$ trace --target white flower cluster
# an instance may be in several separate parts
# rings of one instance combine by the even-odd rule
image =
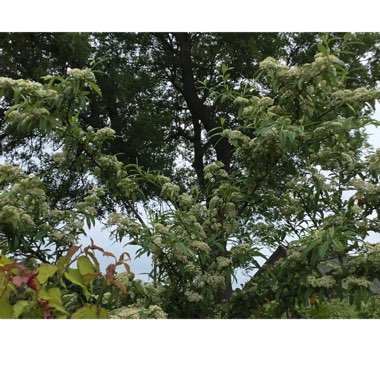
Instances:
[[[84,198],[82,202],[78,203],[78,210],[86,215],[95,216],[96,216],[96,211],[95,207],[99,202],[101,197],[105,195],[105,190],[102,188],[94,188],[88,191],[89,194],[85,197]]]
[[[266,59],[261,62],[259,66],[261,70],[266,70],[264,71],[273,70],[288,70],[288,68],[275,59],[271,57],[267,57]]]
[[[343,284],[349,287],[357,287],[370,289],[372,285],[373,284],[369,281],[363,278],[353,277],[354,276],[349,276],[343,280]]]
[[[66,155],[65,152],[57,152],[52,155],[52,159],[55,163],[59,164],[64,163],[66,159]]]
[[[112,310],[109,314],[110,319],[139,319],[140,317],[139,309],[132,307],[123,307]]]
[[[24,227],[22,228],[34,226],[34,222],[31,216],[20,209],[14,206],[10,205],[3,205],[0,210],[0,224],[18,225],[22,225]]]
[[[98,129],[95,134],[94,141],[96,143],[101,143],[107,140],[113,139],[116,133],[117,132],[113,129],[108,127],[103,127],[105,128]]]
[[[100,169],[96,168],[97,169],[93,172],[97,175],[101,175],[103,171],[104,172],[111,174],[112,173],[121,173],[123,165],[122,162],[119,161],[116,156],[110,155],[102,155],[98,160],[102,168],[101,172]]]
[[[211,250],[210,246],[206,243],[202,241],[196,240],[192,240],[190,243],[192,248],[194,248],[207,253],[211,252]]]
[[[286,77],[292,80],[294,79],[298,79],[301,75],[303,71],[302,68],[295,66],[293,67],[292,67],[287,71],[284,73]]]
[[[23,178],[25,178],[25,175],[20,168],[14,165],[4,164],[0,164],[0,179],[2,184],[4,180],[6,183],[10,183],[16,180]]]
[[[134,181],[129,177],[123,177],[117,184],[119,190],[123,193],[128,197],[129,197],[130,193],[136,189],[137,189],[138,186],[135,181]]]
[[[208,285],[209,286],[214,289],[218,289],[220,286],[224,285],[224,276],[219,273],[206,273],[195,277],[195,283],[197,283],[200,287],[204,284]]]
[[[121,213],[113,212],[109,217],[107,223],[111,227],[116,227],[117,235],[120,237],[127,235],[135,236],[141,234],[142,230],[141,225],[134,220],[129,217],[119,214]]]
[[[162,253],[162,250],[164,247],[161,236],[153,235],[148,245],[148,248],[151,253],[152,251],[153,257],[153,259],[157,259],[158,255]]]
[[[368,159],[369,167],[369,171],[371,175],[375,176],[375,177],[380,175],[380,148],[378,148],[374,154],[369,155]]]
[[[289,252],[286,257],[286,261],[289,262],[291,262],[297,265],[302,264],[307,264],[308,262],[308,261],[307,257],[300,252],[299,251],[289,250]]]
[[[362,103],[363,102],[370,101],[374,99],[378,99],[380,96],[380,89],[369,89],[362,87],[356,89],[352,90],[347,89],[335,91],[332,95],[338,102],[342,101],[351,103],[358,102]]]
[[[181,194],[178,199],[180,207],[187,209],[194,205],[194,201],[193,197],[187,194]]]
[[[350,212],[351,210],[352,214],[357,215],[361,214],[363,211],[361,207],[355,204],[350,207]]]
[[[4,77],[0,77],[0,88],[11,88],[16,89],[16,88],[20,91],[25,95],[34,96],[43,99],[54,99],[58,97],[58,93],[54,90],[45,88],[41,83],[29,81],[29,80],[20,79],[16,80],[9,78]]]
[[[246,105],[250,103],[250,100],[241,96],[239,96],[235,98],[233,103],[237,105]]]
[[[235,146],[239,146],[241,144],[245,144],[249,142],[250,138],[242,133],[241,131],[235,130],[226,129],[222,132],[221,136],[227,138],[230,143]]]
[[[187,290],[185,291],[185,295],[189,301],[190,302],[199,302],[203,301],[203,296],[195,291]]]
[[[308,276],[307,279],[307,284],[317,288],[331,288],[336,284],[336,280],[331,276],[326,276],[328,275],[317,278],[313,276]]]
[[[91,70],[87,68],[83,69],[73,68],[75,69],[68,69],[68,73],[69,77],[80,80],[84,80],[94,82],[96,82],[96,79],[94,74]]]
[[[22,123],[24,125],[28,122],[34,120],[38,122],[42,119],[47,117],[51,114],[49,112],[46,108],[42,107],[40,108],[31,108],[26,111],[23,111],[11,109],[5,112],[6,119],[7,123],[12,124]]]
[[[262,97],[261,97],[254,96],[250,98],[249,103],[243,108],[242,112],[242,116],[251,116],[251,117],[260,115],[261,117],[268,118],[268,116],[273,116],[273,112],[269,113],[269,108],[272,108],[274,102],[272,98],[266,96]]]
[[[278,105],[275,105],[268,108],[268,114],[269,114],[272,115],[270,114],[280,115],[284,113],[284,111],[283,107],[282,107]]]
[[[209,179],[210,180],[216,178],[226,178],[228,177],[228,173],[223,169],[224,165],[221,161],[217,161],[213,163],[208,165],[204,168],[204,175],[205,179]]]
[[[170,228],[160,223],[153,223],[153,227],[156,233],[161,234],[169,233],[170,232]]]
[[[222,270],[223,269],[230,267],[230,266],[232,263],[231,259],[230,259],[226,257],[217,257],[216,261],[217,261],[218,268]]]
[[[372,183],[367,182],[361,179],[355,178],[357,179],[353,179],[350,181],[357,191],[366,194],[371,195],[375,195],[380,194],[380,186]]]
[[[170,178],[167,177],[162,175],[158,175],[157,178],[158,182],[162,185],[166,183],[169,183],[170,182]]]
[[[162,196],[169,199],[174,199],[178,195],[180,191],[180,187],[170,182],[167,182],[163,184],[161,192],[161,196]]]
[[[142,300],[138,300],[133,304],[128,306],[124,306],[114,310],[110,314],[110,318],[115,319],[166,319],[167,315],[162,309],[159,305],[151,305],[148,307],[144,307],[144,302],[139,302]]]
[[[273,99],[269,97],[263,97],[259,99],[257,104],[259,105],[257,106],[264,108],[268,108],[272,106],[273,104]]]

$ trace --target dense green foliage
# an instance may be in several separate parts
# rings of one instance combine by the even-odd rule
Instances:
[[[378,34],[338,35],[330,39],[310,34],[171,34],[28,35],[34,45],[17,48],[18,35],[2,36],[12,47],[3,48],[0,57],[4,62],[16,62],[15,48],[30,63],[36,53],[46,73],[42,83],[27,79],[42,75],[33,65],[22,65],[13,79],[0,76],[0,89],[4,108],[3,151],[14,163],[0,165],[0,235],[2,247],[0,266],[1,317],[142,318],[374,318],[379,312],[375,284],[380,272],[380,245],[364,241],[370,232],[379,233],[380,151],[373,152],[366,142],[365,126],[376,123],[371,116],[380,93],[376,88],[377,60],[361,63],[358,57],[378,55]],[[106,216],[113,238],[139,247],[137,256],[147,254],[154,260],[150,284],[135,279],[126,261],[127,252],[118,258],[93,243],[82,250],[76,243],[85,223],[91,227],[99,215]],[[284,255],[273,264],[264,266],[242,289],[232,290],[232,279],[237,269],[257,270],[264,247],[284,246]],[[50,48],[69,41],[80,51],[75,62]],[[116,259],[102,275],[95,251]],[[90,68],[72,68],[60,75],[67,67],[91,58]],[[183,165],[174,165],[174,157],[180,152],[184,154]],[[113,58],[94,65],[94,61],[108,55]],[[116,274],[116,267],[124,265],[126,273]]]

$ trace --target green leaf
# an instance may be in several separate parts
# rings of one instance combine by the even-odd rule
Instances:
[[[320,259],[324,258],[329,247],[329,241],[325,241],[319,248],[318,251],[318,255]]]
[[[44,263],[40,265],[38,269],[38,273],[37,280],[42,284],[44,283],[57,272],[58,268],[57,266],[51,264],[45,263]]]
[[[89,81],[87,83],[99,96],[103,96],[102,95],[101,91],[99,87],[96,83]]]
[[[80,256],[77,260],[77,266],[81,275],[85,275],[89,273],[95,273],[96,271],[96,269],[88,257],[84,256]]]
[[[15,318],[19,318],[28,307],[29,306],[29,302],[25,300],[19,300],[13,307],[13,317]]]
[[[73,314],[71,318],[74,319],[107,319],[108,317],[106,310],[103,308],[98,308],[97,306],[93,305],[86,304],[86,305],[79,309]]]
[[[65,316],[68,314],[65,309],[62,303],[61,296],[61,290],[58,288],[52,288],[48,289],[42,288],[44,289],[41,289],[38,295],[40,299],[49,301],[48,302],[48,306],[52,308],[59,312],[61,316]]]
[[[324,45],[320,44],[318,44],[317,47],[318,51],[324,54],[326,54],[327,49],[326,48]]]
[[[48,290],[49,300],[49,306],[53,307],[55,310],[60,312],[64,314],[68,314],[67,313],[62,303],[61,294],[61,290],[58,288],[52,288]]]
[[[100,271],[100,266],[99,262],[95,256],[92,252],[87,252],[87,255],[90,256],[93,261],[93,264],[97,273],[98,272]]]
[[[7,298],[3,297],[4,298],[0,299],[0,319],[11,319],[13,316],[13,310],[12,306]]]
[[[307,254],[309,252],[319,244],[320,244],[320,241],[319,240],[315,240],[311,242],[310,242],[308,246],[307,246],[303,252],[305,254]]]
[[[342,251],[344,248],[344,246],[340,240],[334,239],[333,238],[332,242],[334,246],[338,251]]]
[[[282,129],[279,133],[279,138],[280,144],[282,147],[286,147],[287,137],[287,131],[283,130]]]
[[[7,264],[11,264],[12,262],[12,260],[7,257],[3,255],[1,255],[0,258],[0,266],[7,265]]]
[[[85,281],[79,270],[70,268],[64,275],[66,279],[73,283],[74,284],[80,286],[83,290],[85,296],[88,301],[90,297],[91,296],[85,284]]]
[[[85,285],[83,281],[83,278],[79,270],[77,269],[70,268],[64,275],[66,279],[73,283],[74,284],[79,286],[83,288],[85,288]]]
[[[290,143],[293,145],[295,141],[296,135],[297,134],[293,131],[288,134],[288,135]]]
[[[349,107],[351,111],[355,114],[356,114],[356,112],[352,105],[348,103],[347,102],[348,109]]]

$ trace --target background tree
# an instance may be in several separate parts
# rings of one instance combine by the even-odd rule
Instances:
[[[345,63],[331,52],[331,46],[340,40],[343,45],[350,43],[352,35],[343,35],[342,40],[321,38],[316,59],[302,65],[288,66],[284,61],[269,57],[261,62],[256,76],[249,80],[233,75],[234,70],[223,64],[220,72],[199,86],[193,59],[203,52],[194,48],[216,44],[218,35],[181,34],[157,35],[130,35],[128,50],[119,52],[127,71],[128,59],[150,70],[153,77],[139,99],[138,84],[145,83],[146,77],[137,82],[115,70],[115,81],[105,82],[103,71],[98,82],[90,69],[69,68],[66,76],[50,75],[44,77],[45,85],[30,81],[1,78],[4,103],[13,106],[5,112],[4,139],[20,144],[20,135],[28,141],[49,143],[57,152],[36,150],[46,156],[46,165],[38,161],[23,174],[4,166],[1,222],[4,251],[16,258],[28,255],[32,246],[35,259],[47,263],[59,260],[81,230],[85,221],[92,225],[102,203],[119,208],[108,218],[117,239],[130,238],[141,247],[139,254],[151,255],[155,264],[151,275],[154,287],[160,287],[160,306],[170,317],[205,317],[251,315],[264,315],[296,317],[302,314],[301,308],[346,295],[359,306],[370,297],[370,281],[378,276],[376,261],[379,248],[365,245],[364,238],[369,231],[378,232],[377,218],[372,214],[378,209],[378,153],[366,151],[365,126],[373,122],[371,116],[380,93],[376,89],[361,87],[355,88]],[[175,95],[183,107],[175,131],[190,144],[161,147],[167,160],[178,149],[191,149],[195,160],[197,142],[201,144],[202,171],[194,167],[193,177],[199,179],[192,187],[183,180],[176,182],[176,174],[165,176],[165,167],[159,175],[152,159],[143,166],[131,162],[121,150],[133,140],[127,115],[142,117],[159,104],[159,89],[170,102]],[[231,279],[237,268],[255,269],[263,247],[275,247],[280,244],[287,245],[287,255],[284,261],[250,281],[241,294],[232,292]],[[62,185],[50,181],[46,187],[51,195],[38,189],[52,176],[67,180],[67,171],[84,184],[76,192],[66,194],[72,213],[62,210]],[[112,99],[111,87],[117,89],[123,78],[129,78],[135,89],[131,105],[121,102],[123,90]],[[90,46],[119,46],[118,35],[108,41],[106,34],[89,40]],[[318,266],[325,259],[337,260],[336,268],[326,276]],[[28,174],[32,174],[37,198],[27,197]],[[110,97],[91,105],[91,97],[102,93],[103,88]],[[143,219],[137,202],[153,200],[157,203],[144,203],[148,221]],[[57,254],[53,257],[41,249],[47,243],[55,245]],[[355,205],[355,197],[344,199],[345,190],[356,190],[360,203]],[[154,53],[163,58],[163,52],[169,55],[161,72]],[[253,303],[242,312],[235,304],[244,305],[247,296]],[[67,226],[69,234],[59,235],[62,223]],[[156,125],[157,118],[149,119],[144,127]],[[148,142],[139,151],[154,149]],[[107,109],[96,115],[94,109]],[[297,269],[297,276],[289,275]],[[275,307],[264,307],[268,302]]]
[[[225,164],[228,173],[231,165],[231,146],[226,139],[219,140],[210,132],[219,126],[221,117],[230,128],[236,127],[236,118],[227,102],[215,103],[199,82],[207,82],[207,86],[212,88],[220,83],[220,68],[223,62],[234,69],[228,72],[230,83],[237,89],[253,81],[253,73],[257,70],[259,62],[269,56],[282,60],[291,66],[311,61],[320,42],[318,33],[2,33],[0,43],[0,75],[16,78],[26,78],[40,81],[43,74],[65,75],[68,68],[86,66],[88,60],[106,60],[100,67],[103,73],[98,73],[98,85],[104,96],[100,98],[93,94],[89,94],[91,110],[85,117],[85,122],[97,129],[110,125],[117,133],[117,137],[110,143],[109,149],[123,161],[162,171],[166,175],[182,182],[185,187],[192,184],[195,178],[200,187],[204,186],[203,169],[215,157]],[[77,188],[72,190],[78,194],[88,186],[88,177],[78,169],[68,171],[82,180],[60,176],[41,148],[48,143],[33,135],[27,136],[9,130],[1,134],[3,152],[22,161],[26,169],[35,172],[39,169],[41,178],[57,196],[50,201],[67,205],[72,197],[66,197],[74,183]],[[330,45],[335,54],[346,62],[351,78],[347,80],[347,86],[373,85],[378,77],[378,33],[366,33],[347,35],[337,33],[331,35]],[[184,165],[174,165],[175,157],[181,157]],[[28,154],[22,147],[28,144]]]

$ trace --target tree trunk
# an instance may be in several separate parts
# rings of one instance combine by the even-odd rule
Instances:
[[[203,104],[198,95],[193,70],[191,52],[191,41],[188,33],[173,33],[176,39],[179,47],[178,51],[179,63],[182,76],[182,93],[193,118],[200,120],[203,126],[208,134],[218,126],[215,121],[214,117],[206,105]],[[216,150],[217,160],[223,162],[227,173],[230,169],[231,151],[231,146],[225,138],[218,141],[219,138],[210,136],[210,140]]]

